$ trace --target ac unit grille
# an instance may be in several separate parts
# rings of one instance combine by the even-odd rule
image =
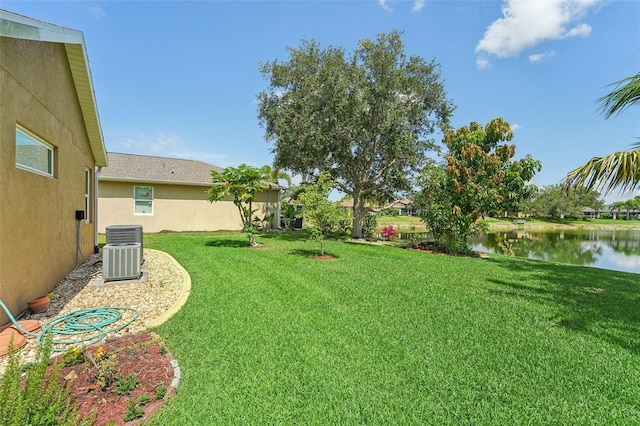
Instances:
[[[139,279],[141,271],[141,244],[137,243],[123,243],[121,244],[108,244],[103,247],[103,277],[104,281],[113,281],[131,279]]]
[[[114,225],[106,227],[106,244],[117,244],[140,243],[140,262],[142,263],[144,259],[143,244],[143,229],[141,225]]]

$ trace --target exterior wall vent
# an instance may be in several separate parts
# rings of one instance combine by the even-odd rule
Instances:
[[[121,243],[117,244],[108,244],[103,247],[103,277],[104,281],[112,281],[132,279],[138,279],[141,274],[141,266],[142,249],[140,243]]]
[[[143,229],[141,225],[113,225],[106,227],[106,244],[121,244],[138,243],[140,246],[140,263],[142,263],[144,259],[143,246]]]

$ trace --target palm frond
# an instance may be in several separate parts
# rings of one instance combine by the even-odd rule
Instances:
[[[620,191],[634,190],[640,188],[640,148],[635,150],[616,152],[603,157],[594,157],[585,164],[571,171],[568,175],[566,180],[570,185],[577,186],[584,186],[589,189],[595,189],[602,190],[606,194],[619,187]]]
[[[614,83],[612,85],[617,87],[612,92],[596,100],[596,102],[601,104],[600,109],[603,114],[605,119],[607,119],[614,115],[619,113],[640,101],[640,72],[634,76],[631,76]]]

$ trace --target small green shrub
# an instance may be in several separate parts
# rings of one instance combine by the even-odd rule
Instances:
[[[142,394],[138,399],[138,404],[142,406],[146,405],[149,402],[151,398],[148,394]]]
[[[167,390],[167,388],[165,385],[161,385],[157,388],[156,393],[156,395],[155,396],[157,400],[159,400],[163,399],[166,394]]]
[[[96,379],[100,386],[103,390],[112,385],[116,381],[117,377],[117,360],[115,355],[109,357],[102,357],[100,362],[97,364],[98,370],[96,375]]]
[[[163,355],[167,353],[168,350],[167,350],[166,346],[163,345],[159,347],[159,353]]]
[[[114,392],[119,395],[126,395],[130,394],[133,390],[137,388],[139,383],[138,377],[133,373],[127,375],[119,374],[116,380],[116,387]]]
[[[70,366],[78,364],[85,361],[85,356],[83,350],[78,348],[72,347],[62,356],[63,361],[65,367]]]
[[[369,239],[374,237],[378,227],[377,216],[373,214],[366,214],[363,219],[362,230],[364,237]]]
[[[63,362],[57,362],[48,370],[52,345],[52,337],[48,334],[42,346],[38,348],[35,362],[28,367],[21,365],[18,352],[10,351],[8,363],[3,380],[0,384],[0,425],[31,425],[46,426],[61,425],[65,426],[86,425],[92,425],[95,414],[85,418],[79,415],[75,406],[70,403],[69,388],[62,385],[60,376]],[[24,369],[26,378],[21,377]]]
[[[135,398],[131,398],[129,401],[127,411],[125,412],[124,419],[126,421],[130,421],[142,417],[144,414],[144,409],[137,405]]]

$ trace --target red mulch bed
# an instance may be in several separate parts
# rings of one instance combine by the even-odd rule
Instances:
[[[100,354],[95,351],[105,353],[103,360],[113,361],[117,374],[125,375],[136,374],[139,386],[128,395],[117,395],[115,383],[103,389],[99,386],[96,379],[97,369],[89,359],[71,366],[63,367],[61,377],[71,381],[70,392],[72,403],[77,405],[79,415],[88,416],[95,410],[96,416],[93,425],[102,426],[107,424],[120,425],[135,425],[146,419],[164,405],[165,401],[176,391],[171,385],[174,375],[174,370],[171,364],[172,356],[155,333],[141,332],[101,342],[85,349],[100,366]],[[131,398],[139,399],[144,393],[150,397],[148,403],[144,405],[144,417],[127,422],[124,419]],[[166,393],[162,399],[158,400],[155,395],[160,386],[166,386]],[[62,361],[61,356],[56,361]]]

